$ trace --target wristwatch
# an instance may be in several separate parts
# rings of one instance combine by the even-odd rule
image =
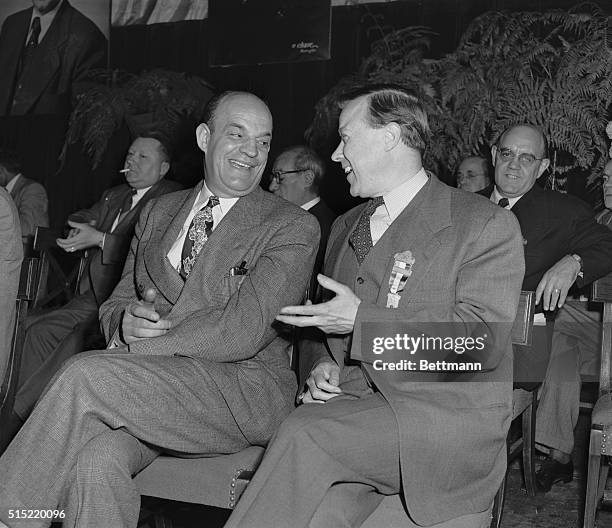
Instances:
[[[583,278],[583,260],[580,255],[579,255],[575,253],[570,255],[573,258],[579,263],[580,267],[580,269],[578,275],[581,278]]]

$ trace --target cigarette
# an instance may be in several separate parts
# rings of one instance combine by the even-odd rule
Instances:
[[[126,173],[130,171],[132,169],[123,169],[119,170],[119,173]]]

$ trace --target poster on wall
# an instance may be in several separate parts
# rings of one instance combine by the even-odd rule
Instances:
[[[110,32],[110,8],[111,0],[69,0],[69,5],[77,10],[96,24],[108,40]],[[52,5],[57,2],[57,8],[61,7],[61,3],[56,0],[0,0],[0,26],[4,23],[5,19],[9,16],[26,9],[32,8],[33,4],[44,5]],[[66,3],[68,0],[61,0]]]

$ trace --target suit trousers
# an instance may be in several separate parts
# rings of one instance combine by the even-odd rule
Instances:
[[[88,292],[77,296],[64,306],[48,312],[30,317],[26,321],[26,330],[23,349],[23,353],[19,377],[18,387],[22,386],[29,378],[35,374],[56,351],[61,342],[68,336],[79,323],[91,323],[98,319],[98,307],[92,292]],[[80,349],[73,352],[76,353],[82,351]]]
[[[248,528],[355,527],[361,525],[386,495],[395,494],[400,491],[399,436],[396,419],[389,405],[380,393],[374,393],[367,385],[358,367],[344,368],[341,387],[361,391],[362,397],[338,396],[324,404],[305,404],[292,413],[283,423],[273,439],[254,477],[228,521],[226,528]]]
[[[589,311],[587,301],[570,301],[566,302],[558,314],[555,323],[552,344],[551,357],[538,404],[536,423],[536,441],[540,448],[548,449],[552,448],[569,454],[574,450],[574,431],[579,415],[581,380],[598,381],[601,343],[601,315],[599,311]]]
[[[9,508],[66,509],[65,527],[136,527],[140,508],[140,497],[130,477],[147,465],[161,452],[168,451],[176,455],[200,455],[238,452],[249,445],[217,388],[217,382],[227,376],[228,366],[192,358],[173,356],[141,356],[127,353],[125,348],[111,350],[86,352],[68,361],[49,385],[28,420],[0,459],[0,520],[11,525],[8,515]],[[50,520],[32,519],[20,522],[19,526],[31,527],[49,526]]]

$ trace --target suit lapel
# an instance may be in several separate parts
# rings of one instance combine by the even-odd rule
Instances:
[[[22,190],[26,183],[26,181],[23,175],[20,175],[20,176],[15,183],[12,190],[11,190],[10,194],[14,201],[17,202],[17,200]]]

